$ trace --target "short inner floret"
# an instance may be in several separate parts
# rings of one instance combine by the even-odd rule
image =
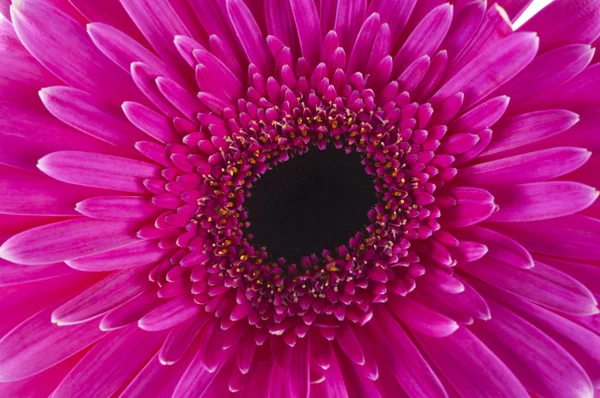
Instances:
[[[348,154],[329,145],[323,152],[314,147],[306,153],[278,165],[255,182],[244,205],[248,211],[249,228],[248,233],[253,235],[252,243],[256,246],[265,246],[267,252],[272,260],[284,257],[288,263],[299,264],[302,257],[321,252],[325,249],[334,250],[343,245],[347,245],[350,238],[370,224],[367,213],[377,202],[372,177],[366,173],[359,154],[355,152]]]

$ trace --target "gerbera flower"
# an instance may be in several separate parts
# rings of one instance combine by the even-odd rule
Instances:
[[[0,27],[0,214],[0,334],[0,391],[2,396],[104,397],[123,396],[223,397],[232,395],[252,397],[593,397],[600,387],[600,321],[597,300],[600,290],[600,219],[596,149],[600,148],[600,72],[592,45],[600,34],[600,2],[592,0],[556,0],[515,32],[510,24],[531,1],[525,0],[484,1],[386,0],[101,0],[2,0]]]

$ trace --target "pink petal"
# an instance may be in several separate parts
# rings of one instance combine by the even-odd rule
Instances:
[[[575,125],[579,120],[579,116],[572,112],[565,110],[546,110],[536,112],[528,113],[505,119],[494,128],[494,136],[492,141],[483,154],[485,156],[512,149],[542,140],[565,131]]]
[[[449,228],[463,228],[483,221],[492,215],[496,210],[496,206],[493,200],[493,196],[488,192],[482,189],[470,187],[453,187],[452,194],[456,201],[456,205],[451,207],[446,208],[442,218],[442,223]]]
[[[381,23],[388,23],[392,31],[393,45],[397,42],[407,23],[412,12],[415,7],[417,0],[398,1],[394,0],[372,0],[369,5],[367,15],[377,12],[381,18]]]
[[[352,49],[349,53],[348,67],[346,68],[346,72],[351,74],[357,71],[362,71],[366,66],[368,59],[365,55],[373,48],[374,41],[381,23],[379,14],[375,13],[369,16],[364,22],[357,35],[356,40]]]
[[[95,96],[79,90],[68,87],[55,86],[45,88],[40,91],[40,96],[45,106],[56,118],[73,127],[96,138],[121,148],[133,151],[133,147],[136,142],[145,138],[144,134],[134,128],[124,116],[121,110],[116,106],[99,101]]]
[[[592,315],[598,313],[597,303],[593,296],[585,286],[566,274],[539,262],[531,269],[516,268],[504,263],[491,259],[485,258],[477,262],[457,264],[460,269],[494,286],[505,290],[552,309],[569,314],[580,315]]]
[[[127,383],[149,360],[164,338],[164,333],[148,333],[138,329],[134,324],[128,328],[110,333],[91,349],[63,380],[54,392],[53,396],[58,397],[87,396],[110,396],[118,390],[125,387]]]
[[[16,264],[0,259],[0,286],[16,285],[33,281],[49,279],[73,273],[74,271],[64,263],[57,263],[44,265],[33,267]]]
[[[450,336],[440,339],[414,333],[414,337],[427,355],[461,396],[470,397],[484,396],[493,391],[494,396],[507,398],[528,396],[527,391],[506,365],[484,344],[466,328],[462,327]]]
[[[159,177],[160,168],[153,164],[121,157],[94,153],[71,151],[60,151],[48,155],[38,160],[38,168],[48,175],[58,180],[73,184],[138,193],[144,193],[148,192],[142,183],[143,179]]]
[[[138,196],[102,196],[84,200],[76,204],[76,211],[88,217],[107,220],[140,220],[149,219],[158,215],[162,211],[151,203],[150,198]]]
[[[401,298],[390,298],[390,305],[388,308],[396,317],[411,329],[433,337],[444,337],[450,335],[459,328],[458,324],[453,320],[443,315],[436,312],[420,302],[412,299],[409,296]]]
[[[139,241],[135,234],[136,226],[129,222],[107,221],[94,220],[85,218],[75,218],[70,220],[58,222],[30,229],[13,236],[0,247],[0,257],[19,264],[33,265],[40,264],[48,264],[90,255],[134,243]]]
[[[478,226],[473,226],[468,228],[453,232],[460,239],[467,239],[477,241],[483,243],[488,249],[486,256],[515,267],[520,268],[532,268],[534,264],[532,256],[524,247],[514,240],[496,231]]]
[[[155,308],[159,305],[164,302],[157,297],[156,289],[151,288],[128,301],[118,307],[111,310],[102,318],[100,325],[101,330],[107,331],[123,327],[137,321],[147,313]]]
[[[402,47],[394,58],[394,63],[393,76],[401,74],[407,66],[415,60],[424,55],[432,56],[438,48],[444,39],[452,21],[453,9],[450,4],[442,4],[434,9],[428,14],[423,19],[407,39]]]
[[[198,315],[200,311],[200,306],[185,296],[179,296],[163,304],[150,312],[140,319],[138,323],[139,327],[148,331],[158,331],[168,329],[190,318]]]
[[[171,365],[183,358],[192,343],[202,328],[208,320],[211,314],[204,314],[189,319],[173,327],[170,331],[159,353],[159,359],[161,364],[166,365]]]
[[[456,11],[453,23],[442,46],[447,50],[449,61],[457,59],[473,38],[484,18],[486,10],[486,4],[479,2],[471,2]]]
[[[121,395],[130,398],[143,398],[151,396],[158,397],[172,397],[176,386],[184,372],[189,362],[190,358],[186,358],[186,360],[181,361],[174,365],[166,366],[161,363],[158,358],[157,353],[137,374]]]
[[[95,193],[102,193],[94,189],[89,192],[82,188],[57,181],[39,173],[33,173],[3,166],[0,166],[0,190],[3,194],[0,198],[0,213],[11,214],[19,214],[69,216],[76,215],[74,203]]]
[[[176,70],[183,71],[189,70],[173,44],[173,40],[176,35],[191,35],[177,14],[168,0],[121,0],[121,3],[131,18],[165,63],[173,66]]]
[[[101,2],[90,2],[86,0],[70,0],[70,3],[83,15],[90,21],[97,23],[101,23],[116,27],[124,32],[129,36],[145,44],[145,40],[122,6],[119,0],[105,0]]]
[[[597,198],[599,193],[596,189],[586,185],[574,182],[554,181],[556,182],[542,182],[507,186],[490,190],[500,210],[490,217],[488,221],[505,222],[534,221],[565,216],[579,212],[590,206]]]
[[[122,106],[125,115],[133,125],[137,127],[151,137],[163,143],[170,142],[175,142],[179,139],[177,133],[175,130],[171,119],[150,109],[145,106],[135,102],[125,102]]]
[[[387,310],[381,305],[374,318],[366,325],[377,342],[378,352],[383,358],[387,359],[387,363],[380,363],[380,368],[388,368],[394,377],[409,396],[422,397],[443,397],[447,396],[446,392],[436,375],[404,330]]]
[[[596,389],[600,384],[600,336],[570,321],[555,313],[511,295],[497,294],[495,290],[493,296],[508,306],[509,308],[545,333],[569,352],[585,370],[592,380]]]
[[[4,382],[18,380],[37,374],[60,362],[90,345],[104,336],[104,332],[100,331],[96,322],[85,323],[68,327],[61,327],[50,323],[50,316],[54,307],[49,307],[36,314],[19,325],[0,340],[0,380]]]
[[[292,12],[295,21],[301,49],[302,55],[312,66],[316,66],[319,62],[320,54],[321,33],[319,17],[315,2],[311,0],[290,0]]]
[[[87,25],[87,30],[89,35],[96,46],[103,54],[128,73],[130,72],[130,65],[134,62],[141,62],[162,75],[175,79],[179,79],[178,74],[153,53],[124,33],[109,25],[94,22]]]
[[[519,30],[538,32],[541,40],[540,47],[540,51],[545,51],[563,45],[574,43],[591,44],[600,34],[600,10],[594,0],[557,0],[545,7],[522,26]],[[570,18],[565,18],[566,14]]]
[[[86,33],[85,28],[69,16],[46,2],[35,0],[14,3],[11,9],[12,20],[20,39],[26,47],[46,68],[71,86],[94,94],[109,102],[120,103],[127,97],[131,99],[139,99],[139,93],[126,74],[107,59],[101,53],[93,44]]]
[[[144,241],[134,244],[121,247],[101,253],[72,260],[68,260],[66,264],[75,269],[90,272],[100,272],[127,269],[155,263],[163,259],[168,252],[166,250],[159,248],[156,241]]]
[[[60,326],[76,324],[86,322],[99,316],[122,304],[146,290],[149,284],[145,270],[134,269],[117,272],[112,273],[80,294],[66,302],[52,312],[52,322]]]
[[[80,133],[61,122],[48,113],[39,102],[32,104],[13,102],[0,102],[0,147],[12,149],[8,151],[0,151],[0,163],[29,171],[37,171],[36,166],[37,160],[48,153],[60,150],[83,150],[110,153],[117,152],[114,147],[101,142],[85,134]],[[44,134],[37,134],[38,131],[44,131]]]
[[[539,109],[534,100],[538,97],[544,97],[549,90],[558,87],[583,71],[592,59],[594,52],[590,45],[574,44],[561,47],[538,56],[517,76],[499,89],[498,93],[507,94],[511,99],[511,110],[533,109]],[[528,86],[527,90],[523,90],[524,85]]]
[[[340,42],[340,46],[344,48],[348,52],[353,48],[358,32],[363,21],[365,20],[367,4],[367,0],[338,0],[335,24],[334,29],[338,35]]]
[[[465,107],[470,106],[479,102],[501,85],[515,76],[529,64],[535,56],[538,46],[538,37],[533,33],[516,33],[500,41],[476,57],[445,84],[439,90],[432,98],[432,102],[436,104],[460,91],[465,94]]]
[[[600,248],[597,244],[600,238],[600,220],[578,215],[571,216],[554,219],[521,223],[509,223],[495,224],[495,229],[515,239],[531,252],[559,257],[586,260],[597,260],[600,256]],[[566,235],[570,239],[565,239]]]
[[[583,284],[591,291],[596,294],[600,294],[600,267],[593,265],[578,262],[570,261],[544,256],[536,256],[536,259],[573,277]]]
[[[130,67],[131,76],[134,82],[139,89],[150,102],[148,105],[153,104],[160,113],[164,114],[167,118],[171,119],[170,124],[173,118],[182,116],[180,112],[165,98],[157,87],[156,80],[159,75],[159,73],[148,66],[140,62],[133,62]],[[136,102],[127,102],[124,104],[135,103]],[[137,127],[141,129],[137,124],[132,121]],[[148,133],[151,134],[148,130],[143,130]]]
[[[509,103],[512,99],[506,96],[498,96],[500,97],[495,97],[477,106],[449,124],[449,129],[458,132],[476,132],[493,126],[503,115],[507,108]],[[494,130],[494,137],[495,135],[495,128]]]
[[[289,398],[308,398],[310,395],[310,373],[309,369],[310,361],[308,355],[310,351],[310,346],[309,339],[300,339],[295,347],[287,347],[285,357],[284,380],[281,381],[284,383],[284,390]]]
[[[227,0],[227,11],[233,27],[239,39],[241,45],[250,63],[257,66],[264,76],[269,76],[271,72],[273,61],[266,42],[254,17],[246,5],[242,0]]]
[[[558,344],[532,325],[505,308],[490,300],[490,305],[493,315],[491,320],[474,324],[471,328],[475,335],[499,357],[517,377],[528,391],[539,396],[555,398],[569,396],[594,396],[593,388],[588,376],[576,361]]]
[[[558,147],[495,160],[467,167],[461,170],[457,179],[462,182],[478,186],[487,187],[543,181],[564,175],[577,169],[587,162],[591,155],[587,149],[571,147]]]

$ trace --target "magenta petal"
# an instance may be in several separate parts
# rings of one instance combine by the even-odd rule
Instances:
[[[0,198],[0,213],[6,214],[71,216],[78,214],[74,211],[76,202],[100,191],[94,190],[88,192],[83,188],[63,183],[39,173],[32,173],[0,165],[0,190],[3,194]]]
[[[127,75],[105,57],[93,44],[86,33],[85,28],[69,16],[46,2],[37,0],[15,2],[11,8],[12,20],[20,39],[31,53],[49,70],[71,86],[93,93],[110,102],[120,103],[127,97],[134,99],[139,98],[139,93]]]
[[[570,173],[585,164],[591,156],[591,152],[583,148],[569,147],[557,147],[551,149],[543,150],[491,161],[464,168],[457,178],[458,181],[483,187],[488,187],[544,181]]]
[[[91,218],[110,220],[142,220],[151,218],[158,215],[162,211],[152,203],[150,198],[139,196],[102,196],[100,197],[95,197],[84,200],[76,204],[76,209],[79,213]]]
[[[164,333],[148,333],[138,329],[134,324],[128,328],[110,333],[91,349],[63,380],[53,394],[57,397],[82,396],[110,396],[116,391],[126,386],[128,381],[144,366],[157,349],[164,338]]]
[[[496,207],[493,196],[487,191],[482,189],[471,187],[455,187],[452,191],[452,195],[456,201],[455,206],[446,208],[442,219],[442,223],[449,228],[461,228],[476,224],[490,217],[496,211]]]
[[[390,299],[390,305],[388,308],[396,317],[411,329],[423,334],[434,337],[445,337],[455,332],[459,326],[455,321],[443,315],[436,312],[428,307],[424,304],[409,297],[399,298],[394,297]]]
[[[386,308],[382,306],[371,321],[367,325],[379,347],[378,354],[387,359],[387,363],[382,363],[381,367],[388,368],[401,386],[409,395],[417,397],[443,397],[447,396],[446,392],[435,374],[402,327],[397,322]]]
[[[484,258],[478,262],[470,263],[462,263],[458,265],[460,269],[492,285],[510,292],[547,307],[564,313],[578,315],[592,315],[598,312],[597,303],[590,291],[583,285],[567,274],[539,262],[531,269],[516,268],[496,260]]]
[[[510,398],[517,397],[527,397],[528,393],[517,378],[503,362],[493,352],[464,326],[450,336],[440,339],[414,333],[414,337],[430,359],[435,363],[437,367],[458,392],[465,397],[473,397],[484,396],[493,391],[494,396]],[[468,372],[463,371],[468,368]]]
[[[488,299],[493,315],[491,320],[474,324],[471,329],[479,339],[493,351],[509,368],[529,391],[539,396],[558,398],[568,396],[583,396],[590,397],[594,395],[592,383],[585,372],[572,356],[553,340],[538,329],[509,310]],[[563,377],[556,377],[559,373]]]
[[[144,134],[132,126],[125,117],[119,107],[99,101],[95,96],[79,90],[68,87],[55,86],[45,88],[40,91],[40,96],[47,109],[58,119],[69,125],[94,137],[121,148],[132,151],[135,143],[145,138]]]
[[[61,151],[47,155],[38,161],[38,168],[48,175],[58,180],[73,184],[138,193],[148,193],[143,184],[143,179],[158,177],[160,169],[157,165],[136,160],[114,156],[93,153],[72,151]]]
[[[295,21],[301,49],[302,55],[312,66],[316,66],[319,60],[320,54],[321,33],[319,17],[315,2],[311,0],[290,0],[292,12]]]
[[[75,271],[63,263],[46,264],[33,267],[11,263],[0,259],[0,286],[16,285],[33,281],[49,279],[73,273]]]
[[[4,382],[18,380],[34,375],[58,363],[85,348],[104,336],[104,334],[98,327],[96,321],[68,327],[61,327],[51,323],[49,318],[54,308],[50,307],[39,312],[19,325],[0,340],[0,379]]]
[[[152,264],[161,260],[167,255],[167,251],[158,247],[156,241],[144,241],[134,244],[121,247],[101,253],[72,260],[68,260],[66,264],[75,269],[91,272],[98,272],[127,269]]]
[[[184,60],[180,57],[176,48],[173,44],[173,40],[176,35],[184,35],[191,36],[189,32],[173,8],[169,1],[165,0],[121,0],[121,3],[131,18],[162,59],[177,70],[187,70]]]
[[[52,322],[60,326],[71,325],[86,322],[103,314],[143,292],[148,287],[149,283],[145,270],[134,269],[111,273],[110,275],[95,284],[80,294],[63,304],[52,312]]]
[[[496,202],[500,209],[487,220],[489,221],[504,222],[533,221],[566,216],[583,210],[595,202],[598,197],[599,193],[595,188],[575,182],[541,182],[507,186],[490,190]]]
[[[516,33],[505,38],[475,58],[446,83],[438,91],[432,98],[432,102],[437,104],[460,91],[465,94],[465,107],[475,104],[488,95],[501,85],[516,75],[528,65],[534,58],[538,48],[538,37],[532,33]]]
[[[518,241],[531,252],[559,257],[586,260],[597,260],[600,256],[600,248],[598,244],[600,237],[600,220],[580,215],[573,215],[554,219],[528,222],[524,223],[509,223],[495,224],[494,228]],[[564,239],[566,233],[569,239]]]
[[[138,323],[139,327],[145,330],[152,331],[158,331],[168,329],[190,318],[198,315],[200,311],[200,307],[186,296],[179,296],[163,304],[150,312],[140,319]]]
[[[574,43],[591,44],[600,34],[600,9],[594,0],[556,0],[544,8],[523,25],[519,30],[538,32],[541,40],[540,47],[541,52],[563,45]],[[565,15],[570,16],[565,19]]]
[[[128,222],[94,220],[85,218],[77,218],[50,224],[27,230],[11,237],[0,248],[0,257],[16,263],[29,265],[54,263],[60,261],[68,260],[109,250],[118,247],[134,243],[139,241],[135,234],[136,226]]]

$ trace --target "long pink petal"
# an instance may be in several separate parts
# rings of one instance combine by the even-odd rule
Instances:
[[[417,0],[398,1],[392,0],[371,0],[367,14],[370,15],[376,12],[380,15],[382,23],[389,23],[392,32],[393,44],[395,44],[400,38],[401,33],[402,33],[417,2]]]
[[[571,261],[545,256],[536,256],[536,259],[573,277],[583,284],[591,291],[596,294],[600,294],[600,267],[579,262]]]
[[[63,263],[57,263],[37,266],[33,267],[11,263],[5,260],[0,259],[0,286],[16,285],[33,281],[49,279],[73,273],[75,271]]]
[[[149,197],[135,196],[101,196],[87,199],[76,204],[76,209],[79,213],[91,218],[110,220],[139,220],[150,219],[158,215],[162,211],[154,205]]]
[[[587,149],[571,147],[558,147],[524,154],[482,163],[462,169],[458,177],[459,181],[478,186],[487,187],[543,181],[564,175],[577,169],[586,163],[592,154]]]
[[[522,26],[518,30],[538,32],[541,40],[540,47],[541,52],[563,45],[574,43],[591,44],[600,34],[600,10],[594,0],[557,0],[545,7]],[[566,14],[570,18],[565,18]]]
[[[176,35],[184,35],[191,36],[188,30],[179,17],[168,0],[121,0],[121,3],[131,18],[164,62],[173,66],[174,70],[183,71],[188,70],[184,60],[180,56],[176,48],[173,44],[173,40]]]
[[[493,315],[491,320],[474,324],[471,328],[475,335],[499,357],[517,377],[528,391],[537,395],[552,398],[556,398],[568,396],[593,396],[593,386],[588,376],[578,363],[559,345],[538,329],[509,310],[490,300],[489,302]],[[563,377],[556,377],[559,373]]]
[[[150,288],[116,308],[108,312],[102,319],[100,325],[100,329],[106,331],[117,329],[138,321],[143,316],[164,302],[157,297],[156,289]]]
[[[28,50],[49,70],[71,86],[93,93],[105,100],[118,104],[126,98],[133,99],[140,98],[139,93],[126,74],[110,61],[95,47],[86,33],[85,28],[69,16],[46,2],[37,0],[32,0],[14,3],[11,9],[12,20],[20,39]]]
[[[600,336],[581,326],[559,315],[541,307],[518,298],[512,295],[507,295],[492,289],[490,292],[494,298],[508,306],[511,310],[533,324],[559,344],[569,352],[585,370],[590,377],[596,388],[600,385]]]
[[[424,55],[432,56],[444,39],[450,27],[452,21],[453,11],[453,7],[449,4],[444,4],[437,7],[427,14],[407,39],[402,47],[394,58],[394,63],[393,76],[397,76],[403,72],[405,68],[415,60]]]
[[[580,215],[573,215],[554,219],[521,223],[495,223],[494,228],[518,241],[531,252],[559,257],[586,260],[597,260],[600,256],[600,248],[597,244],[600,238],[600,220]]]
[[[80,294],[65,303],[53,311],[52,316],[52,322],[60,326],[76,324],[86,322],[99,316],[122,304],[146,290],[149,284],[145,270],[134,269],[117,272],[112,273]]]
[[[590,45],[574,44],[555,49],[535,58],[522,72],[509,82],[500,88],[497,92],[508,95],[511,99],[510,110],[536,109],[535,99],[546,94],[549,90],[558,87],[583,71],[592,59],[594,52]],[[523,90],[524,85],[528,86],[527,90]]]
[[[312,66],[316,66],[319,61],[321,49],[320,44],[322,40],[320,24],[318,13],[315,2],[311,0],[289,0],[291,5],[292,12],[295,22],[300,44],[302,55]]]
[[[488,191],[482,189],[471,187],[454,187],[451,194],[456,201],[454,206],[446,208],[442,218],[442,224],[450,228],[463,228],[483,221],[492,215],[496,210],[496,206],[494,202],[493,197]]]
[[[104,332],[100,331],[97,322],[91,322],[69,327],[61,327],[50,323],[50,316],[54,307],[49,307],[39,312],[19,325],[0,340],[0,379],[4,382],[18,380],[34,375],[58,363],[92,344],[104,336]]]
[[[3,194],[0,198],[0,213],[8,214],[69,216],[76,215],[75,205],[78,201],[96,193],[99,194],[103,191],[93,189],[88,192],[83,188],[63,183],[41,174],[28,172],[0,165],[0,190]]]
[[[147,178],[154,178],[159,176],[160,167],[153,164],[121,157],[84,152],[72,151],[61,151],[47,155],[38,161],[38,168],[48,175],[58,180],[73,184],[138,193],[148,193],[143,184],[143,180]]]
[[[517,222],[541,220],[565,216],[579,212],[590,206],[598,197],[599,193],[594,187],[574,182],[552,181],[554,182],[540,182],[507,186],[490,190],[496,202],[500,209],[487,220],[499,222]]]
[[[144,134],[131,125],[117,106],[100,101],[95,96],[79,90],[68,87],[55,86],[45,88],[40,91],[40,96],[45,106],[56,118],[77,129],[94,137],[116,146],[134,151],[133,147],[136,142],[145,138]]]
[[[598,313],[597,303],[592,294],[585,286],[566,274],[537,261],[532,269],[517,268],[495,260],[484,258],[478,262],[457,264],[460,269],[494,286],[505,290],[547,307],[564,313],[578,315],[592,315]]]
[[[186,353],[196,337],[208,319],[212,314],[204,314],[189,319],[177,325],[171,329],[159,353],[159,360],[164,365],[171,365],[179,361]]]
[[[135,102],[125,102],[122,106],[125,115],[131,123],[151,137],[163,143],[170,142],[176,142],[178,138],[177,133],[170,118],[152,110],[145,106]],[[172,105],[169,102],[169,105],[172,109]],[[159,94],[157,87],[157,93]],[[163,98],[166,103],[167,101]]]
[[[532,268],[534,264],[532,256],[524,247],[514,240],[505,235],[490,229],[477,226],[473,226],[469,228],[453,231],[457,238],[480,242],[484,244],[488,249],[486,256],[515,267],[520,268]]]
[[[112,332],[95,345],[62,381],[53,394],[56,397],[89,396],[110,396],[119,389],[125,387],[127,383],[147,362],[155,352],[164,338],[164,333],[148,333],[139,329],[134,325],[125,329]]]
[[[121,395],[125,397],[134,398],[145,398],[149,396],[160,397],[172,397],[176,386],[184,372],[191,358],[187,358],[173,365],[166,366],[161,363],[158,358],[157,353],[137,374]]]
[[[25,170],[36,171],[36,163],[39,158],[52,152],[62,150],[79,150],[109,153],[122,153],[113,147],[67,126],[49,114],[38,99],[36,103],[0,102],[0,147],[12,149],[0,151],[0,163]],[[38,134],[39,131],[44,131],[44,134]]]
[[[392,374],[409,396],[422,397],[446,397],[447,395],[441,383],[434,372],[415,346],[407,334],[385,307],[381,306],[376,313],[374,317],[367,325],[370,331],[377,342],[378,352],[382,357],[387,359],[387,363],[382,363],[380,367],[388,367]]]
[[[517,33],[507,37],[477,56],[440,88],[432,98],[432,102],[437,104],[458,92],[463,92],[465,96],[465,106],[467,107],[476,103],[483,99],[501,85],[515,76],[533,60],[537,52],[538,46],[538,37],[532,33]]]
[[[150,312],[140,319],[138,323],[139,327],[145,330],[152,331],[158,331],[168,329],[190,318],[198,315],[200,311],[200,306],[185,296],[180,296],[163,304]]]
[[[122,246],[138,242],[139,240],[135,234],[136,225],[126,221],[105,221],[82,218],[75,218],[70,220],[58,222],[30,229],[13,236],[0,246],[0,257],[19,264],[33,265],[40,264],[48,264],[77,258],[98,253]]]
[[[343,47],[348,52],[353,48],[359,30],[365,18],[367,6],[367,0],[338,0],[337,5],[336,19],[335,21],[334,28],[339,38],[341,47]]]
[[[72,260],[68,260],[66,264],[75,269],[91,272],[100,272],[127,269],[155,263],[164,258],[167,253],[166,250],[159,248],[156,241],[144,241],[134,244],[125,246],[112,250],[101,253]]]
[[[455,332],[459,326],[455,321],[443,315],[436,312],[428,307],[424,304],[409,297],[400,298],[394,297],[390,299],[390,305],[388,308],[396,317],[411,329],[433,337],[445,337]]]
[[[503,362],[484,344],[466,328],[462,327],[450,336],[443,338],[434,338],[414,333],[414,337],[428,356],[461,396],[470,397],[484,396],[493,391],[494,396],[510,398],[517,397],[525,397],[529,394],[517,378]]]

